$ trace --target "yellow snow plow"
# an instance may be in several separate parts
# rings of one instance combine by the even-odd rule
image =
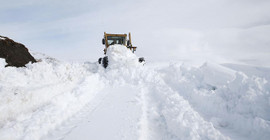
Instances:
[[[130,32],[127,36],[127,34],[113,34],[104,32],[104,36],[102,40],[102,44],[105,45],[104,52],[105,56],[107,52],[107,50],[111,45],[120,44],[118,45],[123,45],[127,47],[129,49],[134,53],[136,51],[137,47],[133,46],[131,42],[131,36]],[[99,58],[98,62],[100,63],[98,64],[102,64],[105,69],[108,65],[108,63],[109,61],[107,56],[106,56],[102,58]],[[145,62],[144,58],[143,57],[139,58],[139,60],[140,63]]]

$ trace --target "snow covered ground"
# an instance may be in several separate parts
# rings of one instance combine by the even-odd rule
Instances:
[[[220,64],[207,62],[200,66],[192,66],[182,62],[176,62],[169,64],[149,64],[143,65],[137,62],[137,56],[133,54],[123,46],[113,46],[107,51],[110,63],[106,70],[95,62],[73,63],[61,62],[41,54],[35,53],[35,57],[41,59],[40,63],[29,64],[24,68],[4,67],[5,63],[3,59],[0,60],[0,140],[59,140],[87,140],[91,139],[100,140],[138,139],[143,140],[168,140],[225,139],[240,140],[255,139],[268,140],[270,136],[270,75],[270,68],[235,64]]]

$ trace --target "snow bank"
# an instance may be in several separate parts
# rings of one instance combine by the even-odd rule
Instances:
[[[57,61],[52,58],[41,56],[42,58],[41,62],[33,64],[28,64],[26,68],[22,68],[6,67],[8,68],[1,67],[0,80],[0,126],[0,140],[5,139],[14,140],[18,139],[33,140],[39,139],[51,130],[76,113],[94,98],[97,93],[102,89],[104,85],[99,75],[88,70],[86,65],[65,63]]]
[[[250,77],[241,72],[234,71],[222,66],[216,66],[205,64],[199,68],[189,68],[182,65],[172,65],[168,68],[165,68],[159,71],[163,73],[163,77],[167,84],[171,86],[173,90],[186,99],[196,111],[203,116],[205,120],[209,121],[224,134],[229,136],[234,139],[268,139],[270,136],[270,109],[269,111],[270,103],[270,94],[269,96],[270,84],[264,77],[252,76]]]

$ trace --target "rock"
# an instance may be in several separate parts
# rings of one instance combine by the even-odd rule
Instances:
[[[6,67],[8,66],[23,67],[28,63],[30,62],[32,63],[37,62],[34,57],[30,54],[28,50],[23,44],[19,43],[18,43],[7,37],[0,36],[0,58],[4,58],[5,59],[7,64]]]

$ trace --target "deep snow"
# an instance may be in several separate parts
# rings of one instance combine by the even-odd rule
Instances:
[[[41,139],[45,140],[60,139],[68,140],[109,139],[113,140],[126,139],[154,140],[163,139],[170,140],[187,139],[258,139],[267,140],[270,136],[270,98],[269,94],[270,88],[270,77],[266,74],[270,72],[270,68],[257,67],[234,64],[219,64],[206,62],[200,67],[192,66],[178,62],[167,64],[143,65],[139,63],[137,56],[123,46],[116,45],[110,47],[108,51],[109,65],[106,69],[96,63],[86,62],[82,64],[62,62],[38,53],[34,53],[35,57],[42,61],[34,64],[28,64],[26,68],[16,68],[10,67],[4,68],[5,62],[1,58],[0,63],[0,140],[34,140]]]

